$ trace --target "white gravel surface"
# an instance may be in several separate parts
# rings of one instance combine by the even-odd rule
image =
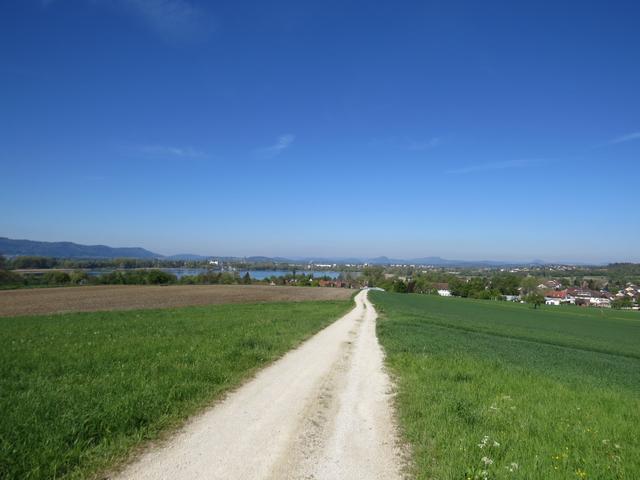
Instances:
[[[355,309],[261,372],[253,379],[227,396],[224,400],[187,423],[184,428],[165,443],[145,453],[111,478],[140,480],[149,479],[195,480],[200,479],[381,479],[390,480],[402,478],[401,451],[393,420],[391,383],[383,368],[383,354],[375,334],[376,313],[364,290],[357,295]]]

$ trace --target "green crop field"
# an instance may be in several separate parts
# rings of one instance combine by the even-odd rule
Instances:
[[[402,431],[412,450],[416,478],[424,479],[640,479],[640,313],[566,307],[544,307],[536,310],[520,304],[428,296],[373,292],[370,297],[381,314],[378,326],[378,335],[387,355],[387,363],[398,384],[397,403]]]
[[[84,478],[125,458],[135,446],[177,425],[189,415],[204,407],[257,370],[346,312],[353,305],[347,301],[225,305],[174,309],[101,312],[6,318],[0,320],[0,479]]]

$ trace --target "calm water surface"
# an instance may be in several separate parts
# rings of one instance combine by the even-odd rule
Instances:
[[[238,270],[237,273],[242,277],[248,272],[253,279],[260,280],[274,276],[278,277],[287,275],[293,272],[290,270]],[[193,276],[209,272],[207,268],[160,268],[160,270],[173,274],[179,279],[185,276]],[[333,271],[326,271],[296,270],[296,275],[307,275],[311,274],[316,278],[320,278],[326,276],[333,279],[338,278],[341,272]],[[115,271],[116,269],[96,269],[88,271],[88,275],[96,276]],[[353,278],[358,275],[352,273]],[[216,273],[214,270],[212,273]]]

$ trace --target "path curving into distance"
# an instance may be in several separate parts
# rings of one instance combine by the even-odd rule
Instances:
[[[145,453],[111,478],[136,480],[259,479],[379,479],[390,480],[402,478],[401,454],[394,424],[391,400],[391,383],[383,368],[383,354],[375,334],[376,312],[367,297],[367,291],[362,291],[355,298],[356,305],[353,310],[262,371],[219,403],[187,423],[183,429],[162,445]]]

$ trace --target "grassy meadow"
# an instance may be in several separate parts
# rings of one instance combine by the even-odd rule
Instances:
[[[639,313],[571,307],[544,307],[536,310],[521,304],[417,295],[371,292],[370,297],[381,314],[377,332],[387,355],[386,361],[398,384],[397,402],[401,427],[413,451],[415,476],[422,479],[640,479],[640,317]]]
[[[85,478],[122,460],[140,443],[155,438],[240,383],[259,368],[278,357],[346,312],[353,305],[349,300],[312,302],[226,305],[172,309],[99,312],[0,318],[0,479]]]

